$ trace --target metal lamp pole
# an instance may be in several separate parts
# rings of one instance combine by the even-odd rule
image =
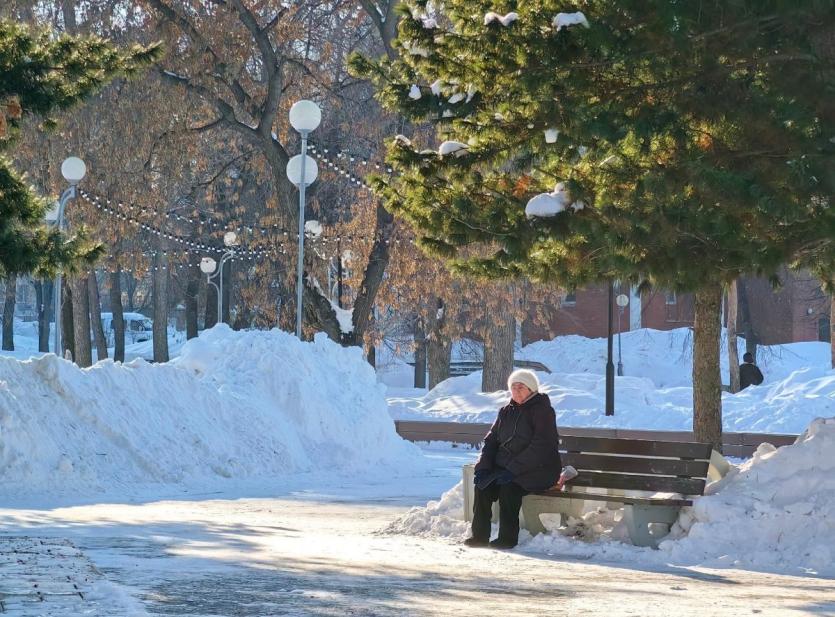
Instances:
[[[217,323],[222,323],[223,283],[223,268],[227,260],[234,258],[235,254],[235,249],[234,247],[237,242],[237,237],[235,233],[230,231],[224,235],[224,243],[228,248],[221,258],[219,264],[211,257],[203,257],[200,264],[201,271],[207,275],[207,284],[211,284],[215,287],[217,294]],[[212,280],[220,276],[219,285]]]
[[[67,203],[77,197],[77,186],[86,174],[86,164],[78,157],[69,157],[62,162],[61,171],[63,176],[70,186],[64,190],[60,197],[55,219],[57,232],[64,231],[64,214]],[[55,324],[54,333],[54,353],[61,357],[61,317],[62,295],[62,275],[59,270],[55,280],[53,319]]]
[[[618,361],[617,376],[623,376],[623,367],[621,351],[621,319],[625,308],[629,302],[628,296],[624,294],[619,294],[616,299],[616,302],[618,306]]]
[[[615,373],[613,361],[613,310],[614,300],[613,296],[614,292],[613,285],[613,281],[610,280],[608,286],[608,325],[607,348],[606,383],[605,416],[614,416],[614,381]]]
[[[306,190],[307,185],[312,184],[318,174],[318,169],[314,160],[306,154],[307,150],[307,140],[310,133],[317,128],[321,121],[321,110],[313,101],[303,100],[295,103],[291,108],[289,114],[290,123],[301,136],[301,154],[295,156],[288,161],[286,171],[288,179],[299,189],[298,236],[298,250],[296,303],[296,336],[301,339],[302,333],[302,324],[304,236],[304,214]]]
[[[299,194],[298,235],[297,285],[296,296],[297,305],[296,324],[296,336],[300,339],[302,335],[302,317],[303,271],[304,249],[304,213],[306,192],[305,171],[307,155],[307,138],[310,131],[304,130],[300,130],[301,138],[301,151],[300,174],[301,180],[298,184]]]

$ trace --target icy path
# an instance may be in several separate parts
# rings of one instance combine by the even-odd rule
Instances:
[[[456,462],[451,456],[448,470],[434,478],[416,480],[410,486],[353,486],[318,492],[285,490],[281,497],[235,498],[224,495],[196,495],[183,499],[119,505],[94,504],[58,508],[0,509],[0,526],[4,533],[67,537],[89,557],[111,582],[128,587],[152,615],[234,616],[311,615],[545,615],[667,615],[692,611],[712,615],[835,615],[835,593],[832,580],[771,575],[734,570],[664,569],[642,565],[604,564],[575,559],[469,549],[441,540],[381,535],[376,532],[411,505],[425,502],[451,485]]]

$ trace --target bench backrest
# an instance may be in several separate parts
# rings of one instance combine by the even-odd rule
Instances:
[[[677,442],[630,439],[560,436],[560,452],[563,466],[571,465],[579,472],[578,476],[569,482],[571,487],[584,487],[678,493],[686,495],[703,495],[712,448],[710,444],[694,442]]]

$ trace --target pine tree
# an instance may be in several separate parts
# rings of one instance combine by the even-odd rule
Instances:
[[[46,128],[56,124],[50,115],[71,107],[97,91],[116,76],[133,73],[156,58],[160,50],[157,45],[120,50],[106,40],[96,37],[54,36],[46,31],[35,31],[9,21],[0,20],[0,275],[32,272],[51,273],[59,266],[82,258],[89,259],[96,257],[96,247],[87,242],[81,232],[67,242],[60,234],[46,229],[42,223],[48,202],[38,196],[2,154],[12,150],[21,121],[28,115],[38,116]]]
[[[747,272],[770,274],[809,243],[832,242],[835,216],[830,207],[834,184],[833,64],[825,60],[835,21],[835,3],[829,0],[788,3],[782,1],[673,3],[666,0],[590,0],[575,3],[583,12],[563,13],[553,1],[487,3],[459,0],[444,2],[442,14],[420,0],[407,3],[395,47],[403,51],[395,60],[352,58],[352,70],[375,81],[383,105],[416,122],[434,122],[445,145],[422,149],[401,136],[392,141],[388,157],[398,173],[389,181],[379,177],[375,183],[390,209],[412,222],[424,248],[450,260],[458,271],[484,277],[527,276],[571,287],[613,278],[697,293],[697,318],[694,373],[694,429],[699,439],[721,444],[721,410],[718,339],[720,286]],[[550,210],[551,216],[526,216],[526,207]]]

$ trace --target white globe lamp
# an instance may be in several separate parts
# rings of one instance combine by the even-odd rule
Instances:
[[[289,120],[294,129],[300,133],[308,133],[316,129],[319,125],[321,121],[321,110],[317,104],[309,100],[302,100],[293,104],[289,113]]]
[[[311,186],[318,176],[318,166],[315,159],[307,155],[303,155],[299,154],[292,157],[288,162],[286,169],[286,173],[289,180],[296,186],[302,185],[302,174],[301,165],[303,156],[305,157],[304,186]]]
[[[63,177],[72,185],[76,185],[85,177],[87,169],[85,164],[79,157],[69,157],[64,160],[61,166],[61,172]]]

